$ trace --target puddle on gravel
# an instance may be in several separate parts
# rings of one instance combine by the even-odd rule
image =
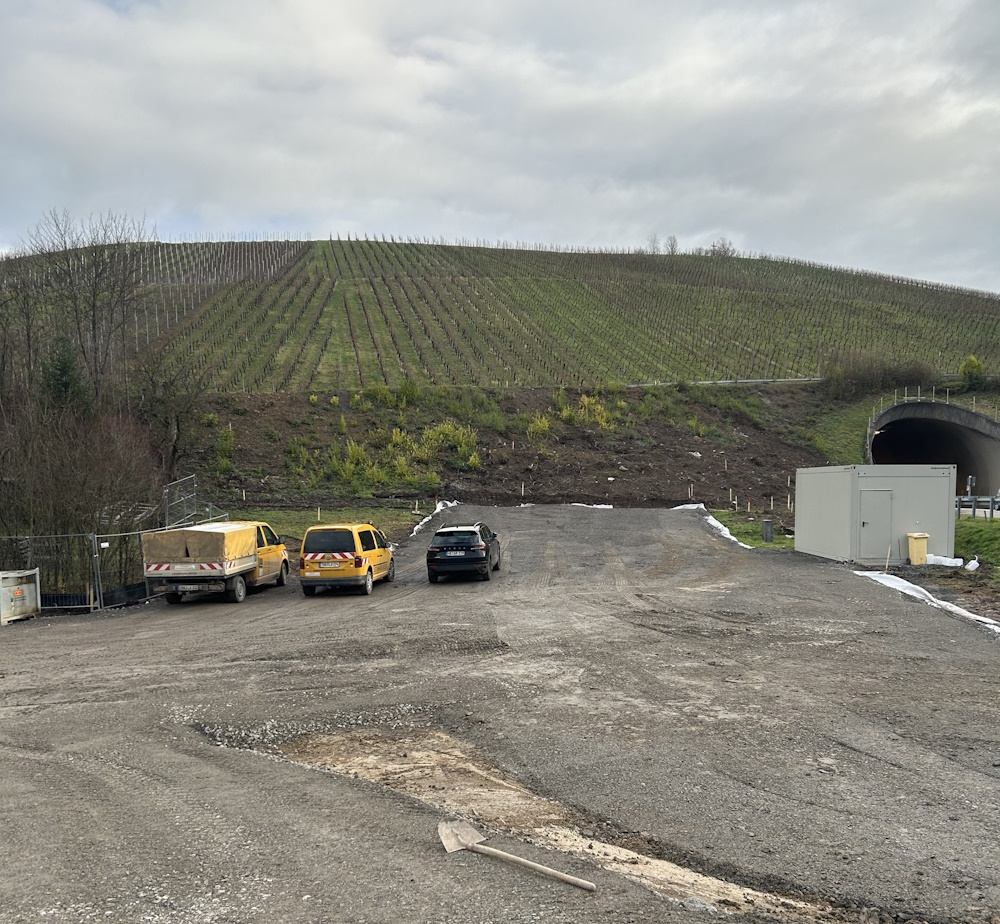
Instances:
[[[588,825],[579,814],[554,801],[539,796],[492,767],[451,736],[437,731],[418,731],[397,738],[367,729],[340,733],[307,735],[281,746],[278,751],[293,762],[378,783],[479,824],[584,859],[621,874],[671,900],[708,911],[731,913],[757,912],[787,918],[819,920],[832,918],[830,907],[801,902],[747,888],[585,836]]]

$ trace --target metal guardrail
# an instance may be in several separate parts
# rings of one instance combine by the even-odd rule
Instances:
[[[966,510],[973,517],[980,516],[993,520],[996,511],[1000,510],[1000,497],[994,496],[961,495],[956,497],[956,517],[961,517]]]
[[[932,402],[952,404],[951,388],[947,386],[940,389],[934,385],[929,392],[916,385],[915,389],[905,388],[895,390],[891,400],[885,395],[881,396],[878,403],[874,404],[869,420],[873,420],[886,409],[900,403],[917,402]],[[982,401],[978,403],[982,406],[977,407],[977,394],[973,393],[970,401],[955,402],[959,406],[985,416],[993,416],[995,422],[1000,422],[1000,402],[994,397],[993,403]],[[955,388],[956,395],[964,395],[968,392]]]

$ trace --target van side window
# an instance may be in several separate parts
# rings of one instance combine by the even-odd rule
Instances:
[[[362,550],[367,551],[371,551],[376,548],[375,541],[371,531],[369,530],[365,530],[358,533],[361,541]]]
[[[279,539],[270,527],[265,524],[262,528],[265,540],[268,545],[275,545],[279,544]]]
[[[266,545],[261,527],[258,526],[256,531],[257,535],[257,548],[262,548]]]
[[[379,531],[375,531],[375,536],[378,549],[383,549],[387,548],[387,540],[385,535]]]

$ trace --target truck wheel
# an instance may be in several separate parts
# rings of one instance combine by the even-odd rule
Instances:
[[[369,569],[366,574],[364,583],[361,588],[361,593],[365,595],[371,595],[373,588],[373,580],[372,571]]]
[[[182,594],[174,592],[167,592],[165,595],[166,602],[169,604],[178,604],[182,602]]]
[[[304,595],[310,597],[315,595],[316,591],[316,587],[312,586],[303,586],[302,588]]]
[[[281,587],[285,586],[287,581],[288,568],[287,563],[283,561],[280,570],[279,575],[276,581],[276,586]]]
[[[241,603],[245,600],[247,592],[246,584],[242,575],[238,575],[232,581],[232,586],[226,592],[226,597],[229,602],[234,603]]]

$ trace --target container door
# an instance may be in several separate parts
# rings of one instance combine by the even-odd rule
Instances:
[[[884,561],[890,552],[892,540],[891,532],[892,514],[892,491],[888,489],[860,490],[860,510],[858,552],[858,561]]]

